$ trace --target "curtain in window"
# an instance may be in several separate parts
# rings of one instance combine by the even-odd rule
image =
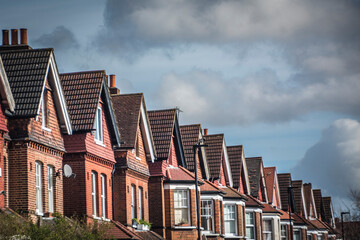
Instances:
[[[236,234],[236,218],[235,205],[224,205],[224,211],[225,229],[225,233]]]
[[[174,193],[174,210],[175,220],[175,224],[188,224],[189,222],[189,217],[188,210],[189,212],[188,199],[188,190],[175,190]]]

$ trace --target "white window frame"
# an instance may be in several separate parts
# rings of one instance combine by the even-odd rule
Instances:
[[[41,119],[42,123],[42,129],[46,131],[51,132],[51,129],[46,126],[47,117],[48,117],[46,112],[45,109],[45,101],[46,98],[48,102],[48,100],[47,95],[45,99],[45,94],[47,94],[48,91],[45,87],[43,93],[43,95],[41,101],[41,107],[42,121]],[[50,109],[46,109],[48,112],[49,110]]]
[[[52,213],[54,212],[54,167],[50,165],[47,166],[48,180],[48,196],[49,212]]]
[[[204,226],[201,226],[204,228],[203,232],[209,233],[213,233],[214,231],[214,205],[213,200],[212,200],[204,199],[206,200],[201,200],[201,223],[203,218],[206,218],[207,223],[209,226],[211,223],[211,230],[207,229],[206,230]],[[203,203],[207,202],[207,207],[204,207]],[[209,224],[209,220],[211,217],[211,221],[210,224]]]
[[[251,238],[246,234],[247,239],[250,240],[255,240],[256,238],[256,230],[255,221],[256,223],[255,218],[255,212],[246,212],[245,216],[246,222],[245,220],[246,224],[245,234],[247,231],[247,229],[252,229],[253,234],[254,238]],[[253,223],[252,221],[252,223],[248,223],[247,218],[247,216],[252,216]]]
[[[228,235],[234,236],[237,235],[237,220],[236,205],[234,204],[224,204],[224,218],[225,230],[225,234]],[[235,232],[229,232],[229,229],[226,228],[227,222],[232,223],[234,224],[234,228]],[[233,218],[231,217],[232,213],[234,217]],[[232,210],[233,208],[233,212]]]
[[[139,219],[143,219],[143,188],[139,187],[138,190],[138,205]]]
[[[36,194],[36,214],[39,215],[43,215],[43,206],[42,187],[42,163],[38,161],[36,161],[35,164],[35,170]]]
[[[106,213],[107,215],[106,208],[106,176],[103,174],[101,174],[101,194],[102,210],[102,218],[105,219],[106,219]]]
[[[283,240],[287,240],[288,236],[288,225],[286,224],[281,224],[280,227],[280,239]],[[283,229],[281,228],[285,227],[285,235],[281,234],[283,233]]]
[[[136,199],[136,186],[132,184],[131,187],[131,211],[132,219],[137,217],[136,214],[136,205],[135,207]]]
[[[273,240],[273,227],[274,225],[272,220],[270,219],[263,219],[263,239],[266,240],[268,239],[264,236],[269,234],[270,236],[270,240]],[[270,222],[270,232],[268,229],[266,232],[265,227],[265,222]]]
[[[294,229],[293,232],[293,239],[295,240],[295,233],[299,233],[299,239],[302,239],[302,236],[301,229]]]
[[[93,217],[97,217],[97,188],[96,190],[97,186],[97,173],[96,173],[92,171],[91,174],[92,190],[92,201],[93,213]]]
[[[187,209],[187,219],[181,219],[180,223],[179,221],[178,223],[176,217],[175,218],[175,225],[176,225],[180,224],[183,220],[187,220],[187,224],[186,222],[185,224],[191,225],[190,216],[190,205],[189,190],[187,189],[175,189],[174,192],[174,216],[176,215],[176,211],[178,210],[183,211],[181,210]],[[178,196],[180,196],[181,197],[177,199]],[[186,200],[186,204],[184,203]]]
[[[95,132],[94,136],[95,142],[99,144],[103,144],[103,135],[102,118],[102,109],[101,107],[97,107],[95,119],[95,125],[94,123]]]

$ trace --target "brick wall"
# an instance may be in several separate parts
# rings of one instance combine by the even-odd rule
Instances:
[[[174,166],[174,167],[178,167],[178,161],[176,152],[174,137],[175,139],[174,134],[171,139],[170,151],[168,159],[168,164]]]
[[[255,212],[255,219],[256,235],[256,239],[261,240],[262,238],[262,214],[258,212]]]
[[[221,232],[221,222],[220,205],[220,201],[218,200],[214,200],[214,227],[215,233],[220,234]]]
[[[159,236],[165,237],[165,208],[164,199],[163,178],[161,177],[157,177],[151,176],[149,180],[149,186],[148,184],[149,192],[149,218],[151,223],[153,223],[152,226],[152,230],[159,234],[161,235]]]
[[[0,132],[0,167],[1,171],[0,182],[0,191],[5,190],[5,178],[4,173],[5,167],[4,154],[3,154],[5,150],[4,147],[4,133],[1,129]],[[0,208],[6,207],[5,206],[5,200],[6,196],[4,195],[0,195]],[[1,118],[0,120],[1,122]]]
[[[301,229],[302,240],[307,240],[307,230],[305,229]]]

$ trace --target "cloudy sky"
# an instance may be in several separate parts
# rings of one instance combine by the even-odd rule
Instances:
[[[317,1],[305,0],[199,0],[195,1],[179,0],[130,0],[30,1],[3,1],[0,16],[1,29],[28,27],[29,42],[32,47],[54,47],[60,72],[105,69],[108,74],[117,74],[117,85],[123,93],[144,92],[148,109],[179,107],[181,124],[200,123],[212,133],[225,133],[227,145],[244,144],[246,156],[263,156],[265,166],[277,165],[278,172],[291,172],[295,178],[310,182],[316,187],[321,187],[325,193],[337,197],[343,197],[356,180],[360,183],[360,79],[360,1],[351,0],[321,0]]]

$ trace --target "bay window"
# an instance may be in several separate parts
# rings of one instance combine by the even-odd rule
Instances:
[[[294,236],[294,240],[301,240],[302,238],[301,237],[301,233],[299,229],[294,229],[293,234]]]
[[[213,201],[211,200],[201,200],[201,225],[204,229],[204,231],[214,232],[213,231],[214,227],[213,216]]]
[[[263,239],[266,240],[272,240],[272,221],[270,220],[263,220]]]
[[[281,226],[281,240],[286,240],[287,238],[287,225],[283,224]]]
[[[184,224],[188,224],[190,223],[189,216],[189,194],[188,190],[174,190],[174,206],[175,224],[178,225]]]
[[[224,212],[225,230],[225,234],[229,234],[236,235],[236,222],[237,224],[236,217],[236,206],[234,205],[224,205]]]

